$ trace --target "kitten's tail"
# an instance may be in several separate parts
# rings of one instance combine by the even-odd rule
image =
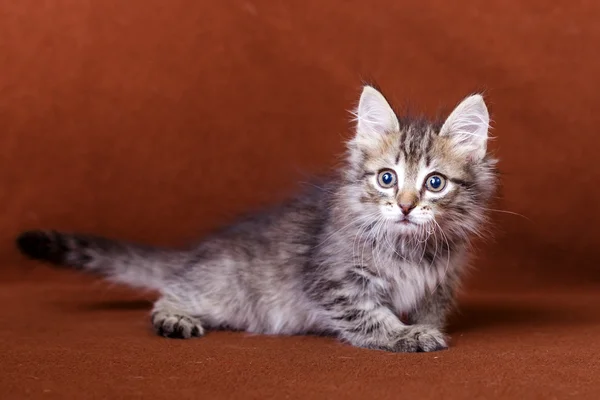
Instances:
[[[67,267],[88,272],[105,277],[109,280],[137,287],[160,290],[164,287],[166,278],[185,265],[186,254],[182,252],[170,251],[88,235],[36,230],[24,232],[18,236],[16,243],[21,252],[30,258],[47,262],[58,267]]]

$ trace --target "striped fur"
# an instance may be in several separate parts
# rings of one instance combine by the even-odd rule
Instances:
[[[159,249],[86,235],[43,231],[24,232],[16,239],[19,249],[31,258],[100,275],[115,282],[158,290],[163,295],[154,306],[151,319],[155,330],[163,336],[181,338],[200,336],[210,329],[231,329],[268,334],[329,333],[355,346],[397,352],[435,351],[448,347],[443,329],[466,263],[469,238],[478,233],[485,220],[485,206],[495,187],[494,160],[486,155],[487,125],[490,121],[481,96],[471,96],[462,102],[443,125],[399,120],[381,93],[368,85],[363,91],[356,113],[357,129],[355,137],[349,142],[346,163],[329,182],[261,214],[250,215],[210,236],[190,250]],[[385,188],[378,184],[382,171],[391,171],[396,177],[395,185]],[[445,185],[438,194],[427,185],[433,173],[441,176]]]

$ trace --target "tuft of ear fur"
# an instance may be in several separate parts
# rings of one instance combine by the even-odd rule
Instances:
[[[381,92],[370,86],[364,86],[362,91],[357,109],[355,113],[357,123],[356,132],[356,140],[360,143],[368,143],[379,139],[381,136],[399,129],[399,124],[398,119],[393,110]]]
[[[474,161],[480,161],[486,154],[489,125],[489,114],[486,105],[482,96],[478,94],[466,97],[452,112],[443,125],[440,131],[440,136],[448,136],[452,141],[456,150],[467,157]]]

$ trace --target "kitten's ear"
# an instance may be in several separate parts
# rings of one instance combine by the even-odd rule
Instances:
[[[385,134],[399,129],[399,125],[397,117],[385,98],[378,90],[370,86],[364,86],[356,112],[357,126],[356,136],[359,141],[376,139]]]
[[[487,145],[489,122],[489,114],[486,105],[482,96],[477,94],[466,98],[457,106],[444,123],[440,131],[440,136],[447,136],[451,138],[454,143],[455,148],[461,153],[475,161],[479,161],[485,156]]]

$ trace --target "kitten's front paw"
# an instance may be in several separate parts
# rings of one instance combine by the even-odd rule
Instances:
[[[415,325],[406,328],[395,342],[393,347],[393,351],[400,352],[430,352],[448,349],[446,341],[445,335],[437,329],[433,327],[425,325]]]
[[[162,311],[157,311],[152,314],[152,323],[155,330],[159,335],[170,338],[174,338],[185,339],[193,337],[198,337],[204,335],[204,330],[199,321],[191,317],[171,313]]]

